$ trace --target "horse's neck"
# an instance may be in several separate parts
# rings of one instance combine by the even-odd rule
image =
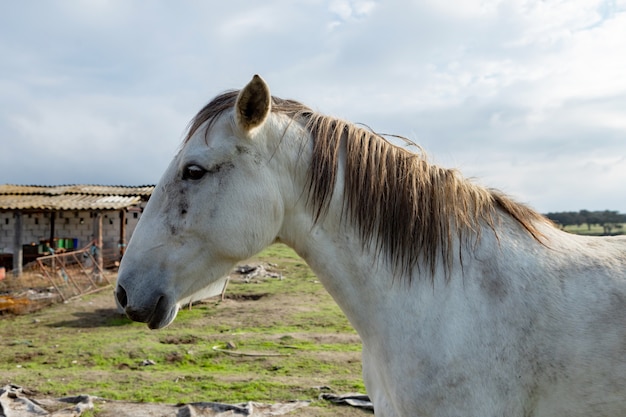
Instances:
[[[422,279],[415,277],[410,285],[408,277],[394,275],[392,268],[374,244],[362,246],[358,232],[342,214],[341,189],[334,194],[328,213],[317,222],[313,221],[312,210],[305,205],[306,198],[302,197],[285,216],[285,223],[279,239],[294,249],[309,265],[320,281],[341,308],[362,338],[366,338],[369,332],[375,333],[376,329],[399,325],[387,322],[394,317],[377,313],[396,305],[406,304],[406,308],[414,313],[432,303],[433,289],[431,279]],[[434,280],[438,286],[445,282],[443,278]]]

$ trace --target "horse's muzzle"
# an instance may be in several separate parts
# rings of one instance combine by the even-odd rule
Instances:
[[[128,295],[124,287],[118,284],[115,293],[116,300],[119,305],[124,311],[128,318],[134,321],[147,323],[149,328],[153,329],[157,329],[165,327],[173,321],[177,313],[178,309],[176,303],[171,303],[166,295],[161,294],[149,298],[155,301],[143,306],[135,306],[128,303]]]

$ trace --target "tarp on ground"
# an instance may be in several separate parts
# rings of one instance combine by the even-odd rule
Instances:
[[[101,398],[88,395],[83,395],[55,399],[41,398],[25,389],[15,385],[8,385],[0,388],[0,417],[79,417],[88,411],[97,408],[99,417],[235,417],[245,416],[254,417],[279,416],[286,414],[296,409],[308,406],[309,401],[296,401],[272,404],[265,404],[253,402],[242,404],[228,404],[208,402],[175,405],[151,403],[136,403],[121,401],[109,401]]]

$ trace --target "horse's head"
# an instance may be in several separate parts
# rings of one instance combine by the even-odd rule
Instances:
[[[194,295],[229,272],[236,262],[249,258],[274,241],[282,224],[284,212],[280,181],[287,180],[276,174],[277,163],[273,157],[284,130],[279,129],[281,120],[272,120],[271,107],[272,99],[266,83],[256,75],[247,86],[232,98],[230,105],[214,103],[220,109],[203,123],[198,117],[181,149],[170,164],[154,191],[132,237],[120,267],[116,295],[117,300],[130,318],[136,321],[147,322],[150,328],[162,328],[174,319],[181,303],[192,299]]]

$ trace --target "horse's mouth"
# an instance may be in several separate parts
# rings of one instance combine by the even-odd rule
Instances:
[[[147,323],[150,329],[159,329],[168,326],[175,318],[177,314],[178,310],[178,305],[175,303],[169,303],[166,296],[161,296],[158,301],[154,310]]]

